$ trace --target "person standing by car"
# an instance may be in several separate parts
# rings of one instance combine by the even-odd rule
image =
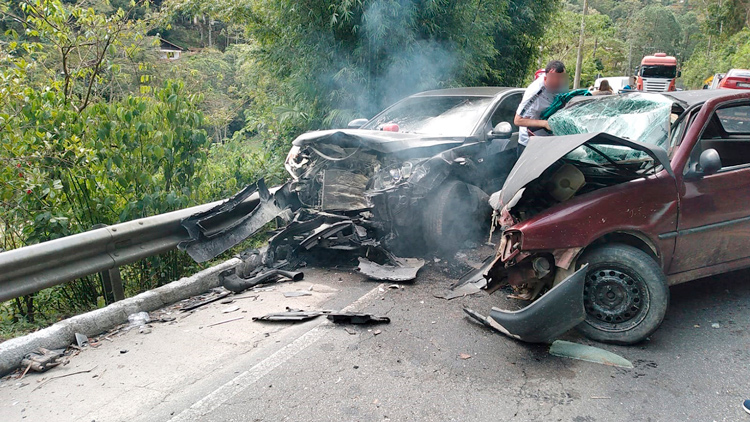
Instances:
[[[542,129],[551,130],[547,121],[540,118],[543,111],[552,104],[556,94],[567,90],[568,86],[568,79],[565,66],[561,61],[553,60],[546,65],[544,75],[539,77],[527,87],[514,119],[514,125],[519,126],[518,157],[520,157],[528,142],[529,138],[529,130],[535,130]]]

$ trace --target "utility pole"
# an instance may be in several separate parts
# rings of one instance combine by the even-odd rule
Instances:
[[[580,86],[580,81],[582,64],[583,56],[582,58],[584,42],[585,22],[585,18],[587,14],[588,4],[588,0],[584,0],[580,34],[577,52],[577,56],[573,88],[577,90]]]

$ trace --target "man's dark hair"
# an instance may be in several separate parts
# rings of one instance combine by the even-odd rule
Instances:
[[[544,72],[549,73],[553,72],[556,73],[564,73],[566,70],[564,63],[558,60],[551,60],[547,65]]]

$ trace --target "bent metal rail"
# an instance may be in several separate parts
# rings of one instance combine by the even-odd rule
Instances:
[[[93,274],[115,270],[120,266],[172,250],[181,242],[188,239],[188,233],[181,225],[181,220],[194,214],[207,210],[223,202],[223,200],[211,203],[104,227],[78,234],[0,253],[0,302],[14,299],[47,288]],[[257,192],[239,206],[248,213],[257,205],[259,197]],[[119,296],[115,289],[115,300],[122,299],[121,285]]]

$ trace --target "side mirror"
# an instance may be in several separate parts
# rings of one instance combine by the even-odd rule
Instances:
[[[699,160],[700,169],[704,175],[709,175],[717,173],[722,167],[721,159],[718,153],[715,149],[707,149],[701,153]]]
[[[368,121],[368,119],[364,118],[361,118],[350,121],[347,126],[348,129],[358,129],[365,125]]]
[[[677,78],[680,78],[681,76],[681,71],[678,71],[677,74]]]
[[[512,136],[513,128],[511,124],[507,122],[500,122],[493,128],[490,134],[490,138],[508,139]]]

